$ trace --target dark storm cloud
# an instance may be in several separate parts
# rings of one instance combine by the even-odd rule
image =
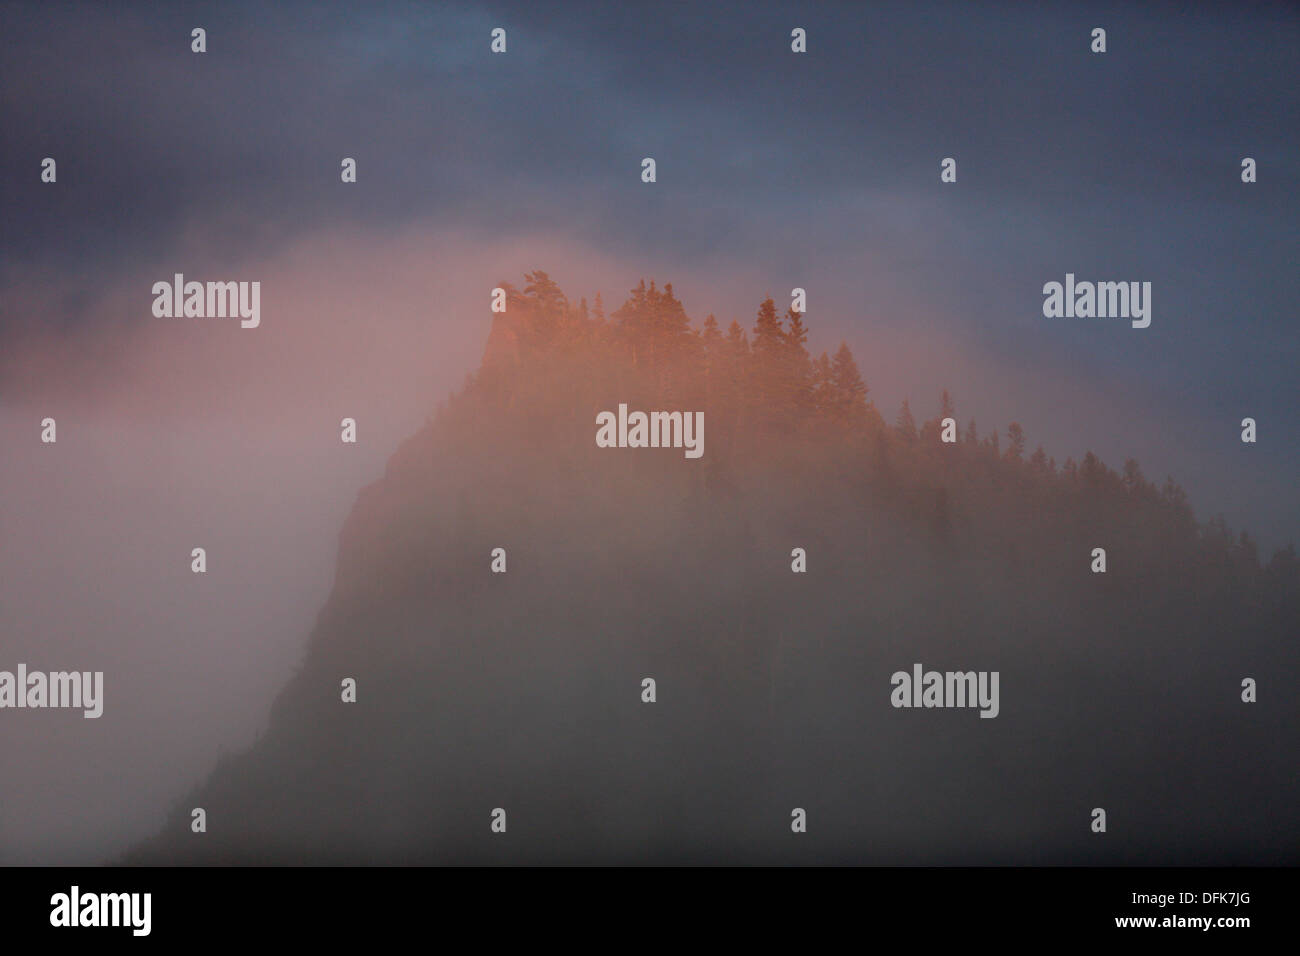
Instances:
[[[666,7],[507,5],[490,13],[451,6],[315,4],[112,10],[89,7],[59,16],[29,6],[11,13],[4,70],[7,173],[20,180],[37,153],[63,156],[62,219],[39,190],[9,185],[4,212],[28,225],[5,239],[9,256],[40,256],[71,247],[85,253],[109,238],[161,241],[194,211],[219,220],[235,207],[256,218],[311,228],[323,216],[398,218],[434,210],[490,223],[512,213],[557,219],[591,205],[602,223],[618,224],[641,205],[635,175],[640,156],[652,152],[665,166],[664,227],[710,196],[709,216],[753,217],[796,200],[814,214],[863,191],[930,191],[938,156],[959,153],[973,192],[1035,209],[1045,202],[1107,208],[1126,217],[1125,198],[1228,199],[1223,176],[1249,147],[1279,182],[1294,169],[1296,23],[1251,16],[1221,21],[1203,13],[1185,24],[1159,12],[1098,14],[1110,30],[1112,51],[1104,58],[1088,54],[1086,18],[993,7],[894,8],[714,4]],[[363,160],[360,200],[321,202],[345,153]],[[786,55],[789,27],[796,21],[810,29],[811,52],[805,59]],[[508,57],[486,54],[487,31],[498,22],[512,31]],[[209,32],[210,53],[198,58],[188,50],[188,29],[201,23]]]
[[[639,274],[674,281],[689,312],[752,324],[758,299],[807,286],[814,350],[848,340],[887,419],[905,396],[927,417],[945,384],[985,431],[1017,420],[1060,461],[1092,448],[1115,467],[1134,454],[1157,481],[1170,472],[1187,487],[1202,519],[1220,510],[1270,544],[1299,536],[1295,312],[1299,16],[1283,7],[1050,8],[961,4],[326,4],[11,4],[0,9],[0,467],[8,506],[0,511],[0,645],[6,659],[113,666],[107,747],[77,732],[56,748],[47,730],[8,724],[0,748],[29,770],[29,787],[0,799],[0,860],[82,860],[140,836],[225,747],[246,745],[291,669],[333,574],[335,537],[357,491],[482,355],[489,284],[544,267],[574,296],[602,290],[609,310]],[[268,321],[255,333],[151,320],[149,285],[176,272],[220,279],[263,280]],[[1149,330],[1042,318],[1040,287],[1072,270],[1082,278],[1151,280],[1155,315]],[[196,540],[210,543],[214,569],[207,589],[196,589],[184,558]],[[340,459],[336,424],[345,413],[364,423],[357,454]],[[59,446],[38,447],[36,421],[58,415]],[[1248,413],[1261,421],[1259,446],[1237,442],[1237,423]],[[809,30],[808,56],[789,54],[791,26]],[[1093,25],[1110,31],[1105,57],[1086,50]],[[938,183],[941,157],[958,158],[959,184]],[[509,55],[488,53],[489,30],[509,30]],[[1241,156],[1260,160],[1260,182],[1240,184]],[[42,157],[59,160],[57,187],[37,181]],[[341,157],[358,158],[359,183],[340,186]],[[641,157],[658,159],[658,183],[639,183]],[[189,52],[192,27],[207,29],[209,53]],[[32,344],[23,332],[66,332]]]
[[[10,7],[5,26],[0,292],[44,269],[59,277],[54,309],[38,316],[5,307],[0,327],[84,322],[96,289],[139,261],[160,262],[196,229],[213,249],[268,256],[298,235],[355,223],[381,230],[427,221],[496,239],[525,232],[563,233],[636,261],[664,279],[703,266],[719,277],[743,268],[771,275],[773,295],[799,284],[815,289],[813,315],[829,338],[850,337],[870,323],[905,323],[1020,367],[1059,368],[1107,390],[1111,382],[1144,384],[1143,406],[1164,404],[1226,432],[1247,413],[1278,435],[1296,430],[1295,243],[1300,16],[1281,7],[1219,9],[1195,5],[1029,9],[1025,5],[697,4],[310,4]],[[1152,280],[1155,321],[1144,333],[1042,320],[1040,286],[1072,270],[1081,277]],[[358,158],[360,182],[340,190],[337,165],[344,155]],[[1271,443],[1255,455],[1274,471],[1297,465]],[[491,56],[487,34],[497,24],[509,30],[509,55]],[[60,160],[58,189],[37,182],[38,159]],[[960,184],[941,190],[937,161],[957,157]],[[1260,182],[1244,188],[1237,173],[1244,154],[1260,161]],[[639,161],[649,154],[660,164],[655,188],[639,183]],[[808,29],[809,55],[788,53],[792,25]],[[1088,52],[1091,27],[1108,29],[1109,53]],[[189,30],[207,28],[209,53],[189,52]],[[961,379],[958,370],[938,366],[926,390]],[[903,396],[886,377],[878,394],[892,404]],[[993,405],[994,422],[1030,414]],[[1087,441],[1104,446],[1108,431],[1094,428]],[[753,302],[731,306],[746,324]],[[1141,449],[1116,443],[1109,458]]]
[[[29,227],[5,238],[8,254],[39,256],[70,246],[85,252],[109,238],[161,241],[188,213],[229,214],[233,205],[254,216],[310,229],[322,215],[388,218],[442,210],[489,222],[512,212],[563,219],[556,200],[599,208],[602,222],[619,223],[639,205],[635,164],[651,152],[665,165],[667,221],[711,196],[709,215],[756,216],[797,199],[816,211],[864,190],[930,190],[938,156],[960,153],[973,192],[1030,206],[1064,200],[1107,206],[1124,215],[1123,197],[1212,196],[1245,147],[1259,155],[1277,182],[1294,167],[1296,24],[1257,17],[1183,24],[1157,12],[1101,14],[1113,38],[1106,59],[1087,53],[1087,20],[1076,14],[943,6],[868,10],[860,7],[717,4],[666,7],[505,5],[489,13],[456,6],[311,4],[110,10],[88,7],[52,16],[43,8],[24,7],[11,14],[5,80],[6,173],[20,180],[36,153],[59,153],[63,160],[62,220],[39,190],[10,186],[4,211]],[[344,153],[362,159],[361,200],[321,203]],[[807,58],[786,56],[789,26],[796,21],[811,31]],[[487,55],[487,31],[498,22],[512,31],[509,56]],[[209,31],[210,53],[198,58],[188,50],[188,29],[201,24]]]

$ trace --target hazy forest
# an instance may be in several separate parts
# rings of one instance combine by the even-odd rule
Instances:
[[[223,759],[206,782],[179,802],[158,835],[126,856],[134,863],[518,863],[1255,864],[1300,862],[1297,682],[1300,678],[1300,566],[1293,546],[1264,557],[1247,534],[1198,517],[1174,479],[1149,480],[1132,457],[1115,470],[1090,453],[1059,462],[1015,423],[981,431],[972,412],[934,381],[932,407],[886,414],[871,401],[871,367],[888,356],[854,356],[847,345],[812,349],[805,317],[763,300],[751,325],[692,320],[670,284],[641,283],[608,314],[601,298],[572,300],[542,271],[507,289],[507,311],[493,316],[482,365],[390,459],[384,478],[363,490],[340,536],[336,579],[294,676],[274,703],[266,732],[248,752]],[[1001,715],[986,721],[970,710],[892,708],[889,676],[913,666],[1001,671]],[[594,444],[596,413],[618,407],[705,411],[705,454],[696,461],[670,449],[600,449]],[[1092,808],[1108,810],[1108,832],[1090,832]],[[207,833],[190,832],[191,808],[207,810]],[[793,807],[807,809],[808,832],[791,833]],[[940,441],[942,419],[960,423],[956,443]],[[506,574],[488,568],[494,547],[509,555]],[[1241,701],[1244,677],[1258,681],[1258,703]],[[507,833],[489,830],[493,808],[506,809]],[[806,549],[807,573],[791,573],[794,547]],[[340,701],[342,679],[356,679],[356,703]],[[1095,547],[1107,550],[1106,573],[1090,570]],[[657,681],[655,703],[641,701],[642,678]]]

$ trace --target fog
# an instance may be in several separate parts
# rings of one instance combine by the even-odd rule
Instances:
[[[303,663],[276,699],[269,728],[250,752],[228,760],[172,810],[157,836],[126,856],[133,863],[735,863],[740,862],[1257,864],[1295,859],[1295,702],[1284,691],[1300,674],[1290,635],[1300,583],[1295,552],[1261,562],[1252,543],[1215,524],[1197,528],[1176,486],[1154,486],[1128,463],[1120,475],[1090,456],[1059,468],[987,433],[941,444],[934,416],[889,427],[862,397],[847,349],[824,374],[781,333],[770,301],[748,348],[740,335],[691,336],[670,293],[641,290],[608,322],[591,318],[536,273],[495,320],[484,365],[462,392],[393,454],[382,481],[366,488],[343,528],[338,576]],[[705,408],[707,453],[688,459],[676,448],[602,448],[591,442],[594,412],[625,402],[633,408]],[[987,721],[971,710],[898,709],[891,675],[925,667],[1000,673],[998,715]],[[1112,815],[1104,838],[1087,826],[1095,806]],[[808,811],[808,834],[791,837],[792,806]],[[509,836],[489,830],[489,816],[509,811]],[[1098,542],[1111,554],[1108,574],[1091,567]],[[209,829],[191,833],[190,808],[204,807]],[[1261,696],[1243,699],[1243,677],[1257,677]]]
[[[0,468],[4,493],[0,516],[0,669],[104,671],[106,711],[95,721],[68,710],[6,710],[0,724],[0,863],[74,863],[98,861],[157,827],[169,801],[210,771],[218,754],[247,746],[265,721],[271,698],[288,678],[332,582],[339,532],[361,486],[381,476],[388,456],[478,364],[486,338],[488,289],[540,249],[600,271],[599,257],[546,240],[491,244],[426,231],[383,238],[351,231],[293,244],[274,257],[247,262],[191,245],[105,289],[82,330],[16,340],[0,356]],[[179,271],[196,280],[261,280],[262,327],[241,330],[237,319],[153,319],[149,287]],[[5,297],[5,308],[52,320],[44,300],[58,278],[34,276]],[[40,421],[49,416],[57,422],[57,443],[40,443]],[[207,549],[207,573],[193,574],[190,554],[195,546]],[[357,420],[357,444],[340,442],[340,419]]]
[[[86,721],[78,711],[7,710],[0,722],[0,863],[103,862],[158,829],[175,800],[209,774],[221,754],[241,752],[265,729],[271,701],[293,674],[334,579],[339,533],[362,487],[382,476],[389,456],[478,365],[489,332],[488,290],[538,267],[548,268],[572,297],[601,293],[610,312],[642,275],[671,279],[696,322],[709,311],[750,328],[759,297],[782,294],[792,281],[741,268],[722,273],[712,260],[665,275],[646,259],[619,258],[561,236],[523,234],[507,239],[424,225],[380,233],[350,227],[287,243],[275,255],[243,258],[191,231],[167,257],[120,276],[84,306],[82,323],[60,322],[58,273],[34,271],[6,289],[4,309],[25,319],[0,356],[0,464],[4,493],[0,517],[0,668],[103,670],[105,715]],[[944,385],[957,391],[963,423],[972,414],[986,431],[1018,417],[1058,460],[1083,452],[1080,436],[1103,435],[1143,461],[1154,478],[1202,455],[1168,447],[1159,414],[1136,413],[1131,394],[1045,366],[1030,367],[949,335],[940,315],[854,301],[849,289],[814,299],[813,353],[850,339],[878,407],[890,422],[904,396],[926,417]],[[195,280],[261,281],[261,327],[241,330],[236,319],[154,319],[150,287],[180,271]],[[1246,470],[1216,462],[1220,490]],[[358,444],[339,441],[343,417],[357,420]],[[40,421],[56,419],[58,443],[40,443]],[[207,573],[189,570],[194,547],[207,549]],[[1210,500],[1211,512],[1234,503],[1222,494]]]

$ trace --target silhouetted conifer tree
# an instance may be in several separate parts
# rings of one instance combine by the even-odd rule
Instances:
[[[836,352],[831,365],[831,384],[833,392],[836,418],[845,424],[857,424],[862,422],[868,412],[866,398],[868,391],[847,343],[842,342]]]
[[[904,400],[896,422],[896,430],[900,438],[906,442],[914,442],[918,436],[916,423],[907,400]]]
[[[948,390],[944,389],[941,394],[939,418],[942,423],[943,419],[951,417],[956,421],[956,409],[955,404]]]
[[[1023,458],[1026,441],[1022,426],[1018,423],[1014,422],[1008,426],[1008,447],[1006,453],[1007,459],[1018,461]]]
[[[786,347],[784,388],[787,400],[793,407],[798,417],[802,418],[813,410],[812,364],[806,345],[808,333],[800,315],[791,308],[786,314],[787,328],[785,334]]]

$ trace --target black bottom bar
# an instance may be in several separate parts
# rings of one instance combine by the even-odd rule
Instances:
[[[188,868],[10,868],[0,870],[0,911],[5,939],[85,944],[289,941],[293,943],[401,942],[424,930],[429,943],[520,941],[664,946],[710,939],[830,943],[832,933],[842,940],[947,940],[987,941],[1105,937],[1117,940],[1227,943],[1275,936],[1289,924],[1296,881],[1293,869],[1129,868],[1018,868],[664,869]],[[76,922],[117,922],[117,926],[51,925],[71,922],[75,887]]]

